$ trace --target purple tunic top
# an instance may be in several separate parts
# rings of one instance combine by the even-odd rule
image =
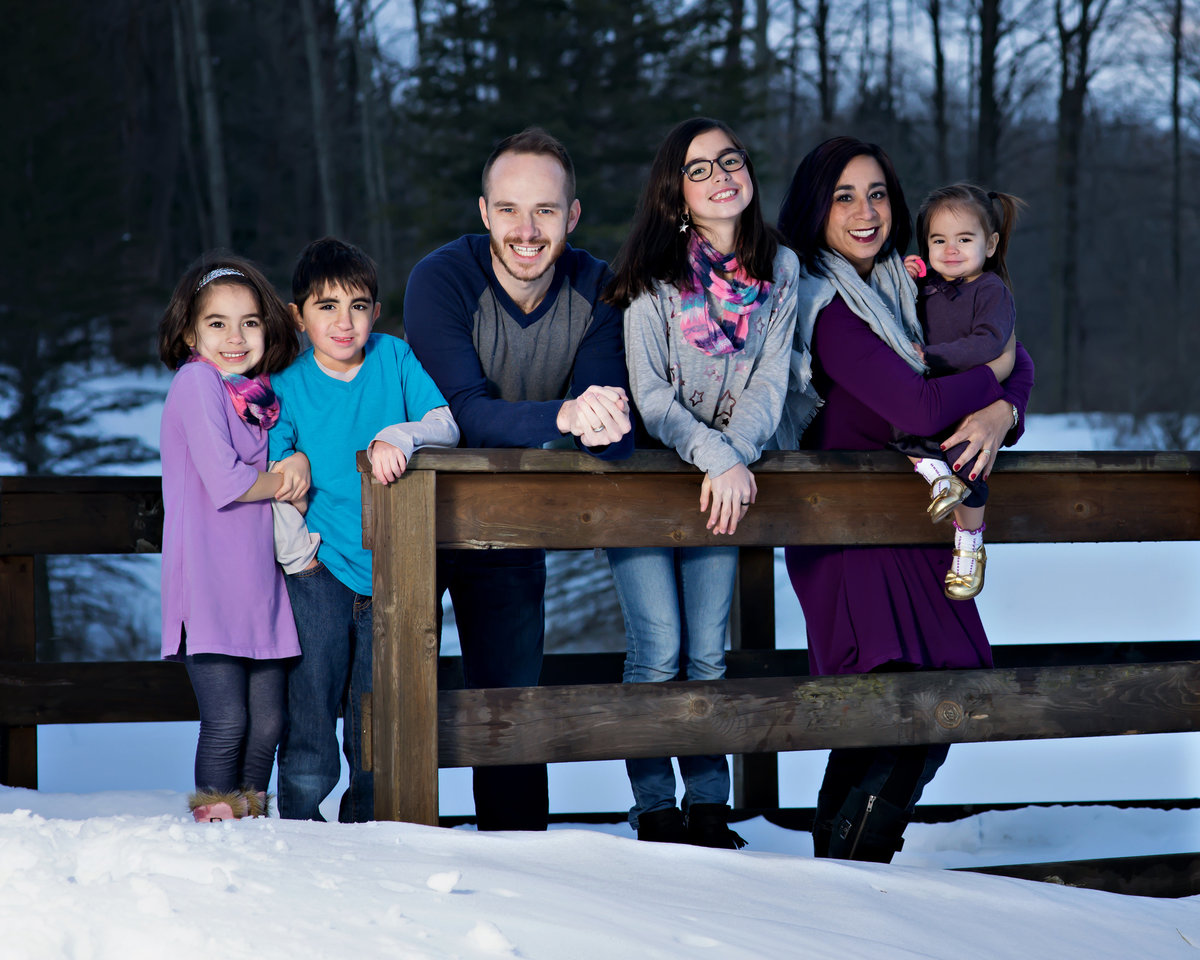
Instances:
[[[187,654],[214,653],[258,659],[298,656],[300,649],[282,573],[274,558],[271,507],[269,501],[236,502],[266,467],[267,431],[239,419],[218,371],[203,363],[186,363],[176,373],[165,400],[160,437],[164,515],[162,554],[162,657],[179,660],[185,629]]]
[[[943,595],[943,580],[951,560],[951,546],[939,547],[874,547],[792,546],[785,551],[790,579],[804,611],[807,624],[811,672],[820,675],[865,673],[893,660],[926,668],[966,668],[992,665],[990,648],[974,601],[951,601]],[[936,379],[927,379],[915,372],[837,298],[818,315],[812,338],[814,385],[826,402],[800,440],[803,449],[873,450],[886,448],[894,427],[918,435],[931,435],[999,399],[1008,399],[1023,410],[1032,386],[1032,363],[1021,347],[1005,392],[986,366]]]

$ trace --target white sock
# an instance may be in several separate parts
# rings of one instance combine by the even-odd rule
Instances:
[[[935,495],[940,495],[948,489],[949,485],[944,478],[951,476],[952,472],[946,462],[932,458],[919,458],[914,463],[914,470],[930,484]]]
[[[986,528],[986,524],[982,524],[977,530],[967,530],[961,527],[956,520],[953,521],[955,531],[954,544],[955,550],[970,551],[977,551],[983,546],[983,534]],[[958,576],[970,576],[975,572],[976,560],[972,557],[961,557],[957,556],[953,557],[951,570]]]

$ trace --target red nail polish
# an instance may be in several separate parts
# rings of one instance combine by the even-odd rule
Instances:
[[[969,479],[974,480],[976,479],[976,475],[973,473],[969,475]]]
[[[954,471],[958,471],[960,469],[960,465],[959,463],[955,463],[952,468]]]

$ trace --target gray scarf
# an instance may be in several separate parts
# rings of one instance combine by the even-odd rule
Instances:
[[[822,251],[819,260],[825,276],[813,275],[802,269],[799,277],[797,319],[790,365],[789,383],[780,425],[772,441],[771,449],[797,450],[801,435],[823,402],[812,387],[811,338],[817,315],[839,295],[855,315],[859,317],[915,371],[924,373],[927,369],[911,345],[913,341],[924,343],[924,337],[916,310],[916,286],[905,270],[902,259],[896,252],[874,265],[868,286],[847,259],[830,251]]]

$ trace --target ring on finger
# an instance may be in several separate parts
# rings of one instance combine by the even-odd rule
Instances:
[[[980,451],[980,456],[985,457],[990,457],[991,453],[991,449],[985,448]]]
[[[591,427],[592,432],[603,432],[606,428],[602,425],[598,426]]]

